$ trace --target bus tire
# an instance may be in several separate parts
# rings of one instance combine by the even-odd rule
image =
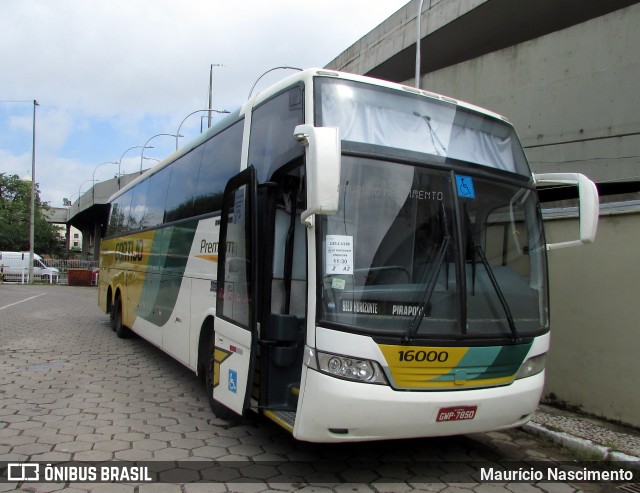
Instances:
[[[114,321],[113,326],[117,336],[120,338],[126,338],[130,336],[129,329],[123,324],[122,315],[122,305],[121,301],[120,296],[117,296],[114,302],[112,310],[113,314]]]
[[[205,363],[205,388],[210,408],[217,418],[223,419],[229,421],[239,418],[236,413],[235,413],[222,404],[216,401],[213,397],[214,383],[217,377],[219,380],[219,375],[215,376],[216,368],[214,357],[215,351],[215,333],[212,331],[208,342]]]
[[[116,330],[115,311],[113,303],[112,304],[110,300],[109,299],[108,304],[109,321],[111,329],[114,331]]]

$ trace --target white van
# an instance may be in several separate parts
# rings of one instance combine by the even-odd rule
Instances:
[[[4,280],[27,280],[29,273],[29,251],[25,252],[0,252],[0,271],[3,274]],[[34,254],[33,263],[33,270],[34,280],[46,280],[50,282],[58,282],[59,272],[58,268],[48,267],[44,262],[41,256]]]

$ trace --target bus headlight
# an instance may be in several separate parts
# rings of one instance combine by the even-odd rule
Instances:
[[[541,372],[545,369],[546,357],[546,353],[541,354],[527,359],[521,366],[517,374],[515,380],[520,379],[532,376],[537,374]]]
[[[340,378],[353,381],[375,384],[387,385],[388,383],[380,366],[377,362],[369,360],[356,358],[349,356],[322,352],[307,347],[307,357],[305,357],[307,365],[323,373]]]

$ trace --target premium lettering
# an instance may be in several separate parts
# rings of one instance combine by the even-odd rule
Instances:
[[[200,253],[218,253],[219,242],[208,242],[207,240],[203,239],[201,242],[200,249]]]

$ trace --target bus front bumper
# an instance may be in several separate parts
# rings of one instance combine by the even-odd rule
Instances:
[[[544,372],[534,376],[518,380],[507,386],[481,389],[450,391],[397,391],[388,386],[352,382],[332,377],[305,366],[303,372],[301,391],[293,434],[297,439],[314,442],[341,442],[456,435],[492,431],[520,426],[528,421],[538,405],[544,382]],[[437,417],[443,408],[466,407],[478,407],[472,419],[438,422]]]

